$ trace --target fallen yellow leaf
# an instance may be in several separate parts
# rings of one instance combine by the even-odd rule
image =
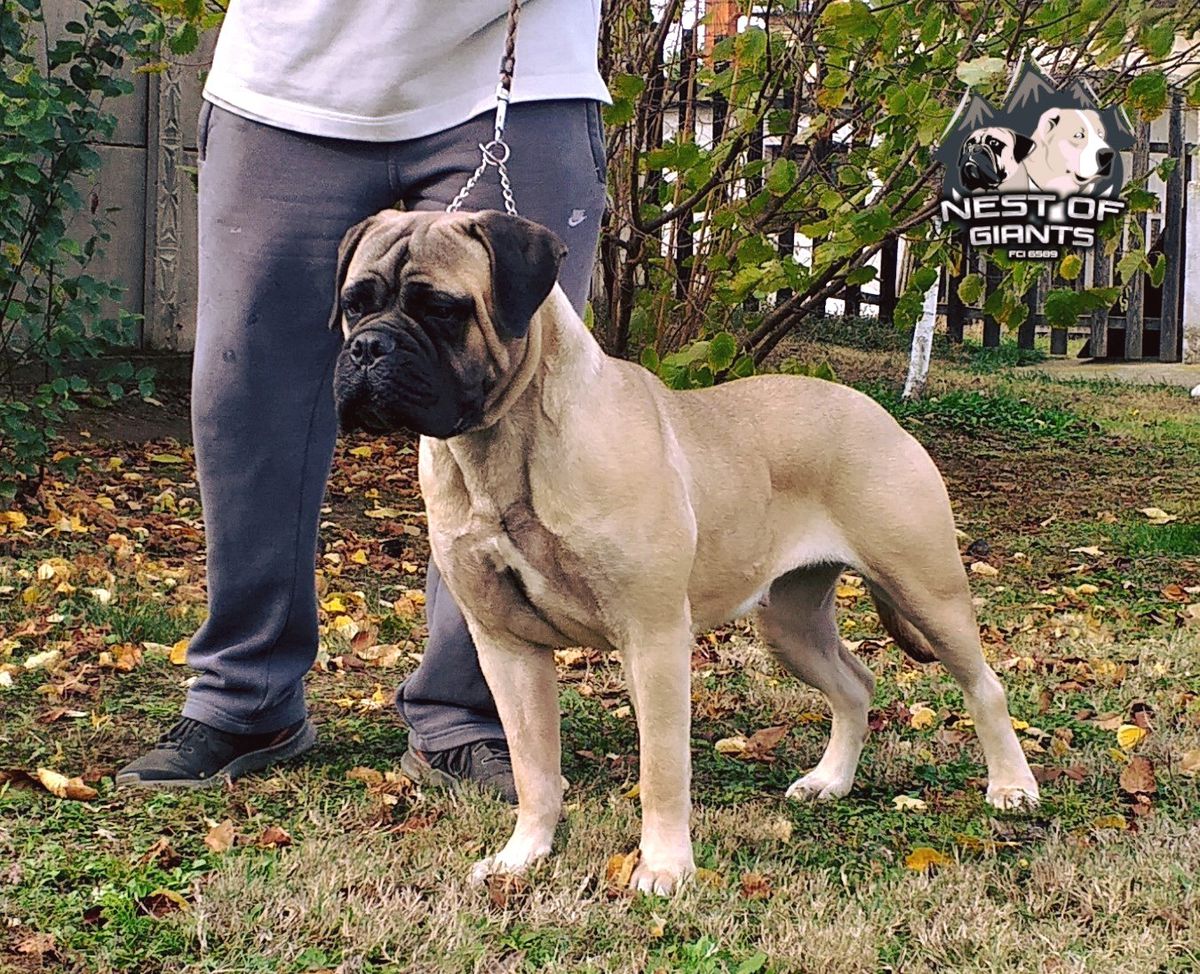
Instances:
[[[1128,724],[1122,724],[1116,731],[1117,744],[1124,749],[1129,749],[1134,747],[1147,736],[1147,731],[1143,728],[1136,725]]]
[[[185,638],[174,643],[170,649],[169,660],[172,665],[184,665],[186,662],[186,656],[189,645],[189,640]]]
[[[906,811],[924,811],[927,807],[927,803],[921,799],[902,794],[893,798],[893,804],[897,810]]]
[[[616,853],[607,860],[605,871],[605,881],[610,887],[623,888],[629,885],[633,872],[640,858],[640,853],[637,849],[627,854]]]
[[[1147,507],[1139,510],[1151,523],[1160,525],[1169,523],[1178,519],[1176,515],[1170,514],[1162,509],[1157,507]]]
[[[26,670],[33,670],[50,667],[57,662],[61,654],[58,649],[51,649],[32,655],[25,660],[23,665]]]
[[[718,740],[714,746],[717,752],[726,755],[739,755],[745,752],[748,745],[748,739],[741,735]]]
[[[908,869],[919,872],[925,872],[934,867],[939,867],[952,864],[953,860],[942,853],[930,847],[916,847],[905,859],[905,865]]]
[[[1183,753],[1180,763],[1180,769],[1181,773],[1191,776],[1200,773],[1200,749],[1193,749]]]
[[[10,528],[15,531],[24,529],[28,523],[28,519],[23,513],[14,510],[11,510],[0,513],[0,534]]]
[[[37,779],[47,791],[59,798],[83,801],[91,800],[97,797],[97,791],[83,783],[80,777],[70,778],[53,770],[39,767],[34,774]]]
[[[935,712],[930,708],[926,706],[918,706],[911,712],[910,719],[910,726],[918,730],[930,728],[934,725],[936,718]]]
[[[161,897],[169,901],[182,911],[186,911],[190,909],[190,905],[186,899],[179,893],[165,888],[160,887],[149,893],[147,899],[155,897]]]
[[[231,819],[227,819],[211,829],[204,839],[205,846],[215,853],[221,854],[229,850],[235,842],[236,836],[234,825]]]

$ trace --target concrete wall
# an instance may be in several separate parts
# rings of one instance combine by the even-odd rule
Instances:
[[[118,308],[143,317],[138,334],[138,345],[152,350],[189,351],[194,345],[196,278],[196,194],[185,168],[196,166],[196,124],[201,100],[202,72],[208,67],[213,37],[208,37],[206,46],[162,74],[135,73],[136,64],[128,64],[123,73],[134,85],[133,93],[109,104],[118,122],[113,135],[95,146],[102,161],[101,169],[80,181],[78,187],[85,200],[95,193],[98,214],[107,216],[111,239],[88,269],[95,276],[120,283],[126,291]],[[77,0],[43,0],[43,11],[51,37],[61,36],[64,23],[79,16]],[[89,233],[90,214],[79,214],[75,225],[81,237]]]

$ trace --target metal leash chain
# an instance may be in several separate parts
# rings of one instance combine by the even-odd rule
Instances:
[[[506,166],[511,151],[503,136],[511,94],[511,89],[515,64],[515,43],[519,9],[519,0],[509,0],[505,50],[501,61],[496,96],[495,122],[493,139],[485,144],[480,144],[481,162],[462,188],[446,208],[446,212],[455,212],[460,208],[489,166],[494,166],[498,173],[505,210],[510,216],[518,216],[517,209]]]

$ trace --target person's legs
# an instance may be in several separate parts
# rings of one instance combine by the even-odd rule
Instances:
[[[552,229],[570,248],[559,272],[559,283],[578,312],[582,314],[589,287],[605,200],[604,148],[598,105],[591,101],[565,100],[516,104],[510,108],[505,136],[512,150],[508,167],[519,214]],[[422,663],[397,691],[397,707],[410,728],[409,747],[424,751],[442,751],[481,741],[503,739],[503,731],[463,618],[431,558],[427,573],[426,603],[429,637]],[[447,131],[394,146],[391,157],[394,178],[403,188],[406,208],[421,210],[444,209],[480,161],[478,145],[491,139],[494,117],[489,113]],[[504,209],[497,173],[490,168],[464,203],[463,209]]]
[[[264,733],[305,717],[302,681],[317,652],[317,612],[314,577],[317,525],[337,430],[331,384],[333,365],[342,337],[328,329],[338,244],[348,227],[394,202],[384,147],[308,136],[276,129],[213,107],[208,124],[199,187],[199,302],[192,386],[192,427],[206,530],[209,616],[190,642],[187,662],[201,673],[189,691],[183,715],[232,733]]]

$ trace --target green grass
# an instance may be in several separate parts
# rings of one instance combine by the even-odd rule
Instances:
[[[1200,558],[1200,523],[1183,523],[1175,522],[1161,525],[1145,522],[1118,523],[1108,527],[1108,534],[1113,544],[1121,551],[1131,557],[1158,556]]]
[[[965,433],[985,432],[1019,439],[1044,438],[1063,440],[1082,439],[1087,433],[1086,425],[1080,416],[1068,409],[1036,405],[1023,398],[1019,398],[999,392],[986,393],[968,389],[957,389],[916,399],[904,399],[888,387],[869,385],[863,389],[903,423],[910,426],[923,425]]]
[[[515,889],[474,889],[465,881],[472,862],[504,842],[513,813],[487,797],[408,790],[389,803],[346,774],[356,767],[396,770],[406,736],[387,698],[415,661],[403,651],[392,666],[344,665],[350,642],[327,629],[325,663],[306,682],[321,743],[305,761],[215,791],[181,794],[123,793],[112,788],[112,773],[175,718],[189,672],[151,649],[130,673],[100,666],[101,653],[144,642],[170,644],[192,632],[202,613],[202,564],[170,541],[197,529],[196,513],[150,515],[121,506],[132,481],[104,470],[102,446],[74,484],[47,486],[60,509],[80,512],[90,532],[60,536],[38,524],[20,545],[0,540],[0,658],[15,685],[0,689],[0,768],[53,768],[92,781],[98,798],[75,803],[15,784],[0,784],[0,971],[146,972],[671,971],[699,972],[1192,971],[1200,967],[1200,779],[1182,772],[1183,755],[1200,747],[1200,631],[1173,593],[1200,586],[1195,470],[1200,469],[1200,421],[1189,402],[1166,390],[1088,386],[936,366],[928,401],[909,405],[874,387],[932,452],[945,474],[963,538],[998,574],[971,574],[986,653],[999,670],[1033,764],[1049,777],[1036,815],[997,814],[982,801],[984,766],[957,687],[939,666],[918,667],[887,642],[868,598],[843,594],[840,626],[878,680],[869,740],[853,793],[828,805],[785,801],[787,783],[816,762],[831,729],[824,700],[777,669],[748,622],[698,638],[692,690],[696,862],[705,872],[673,899],[634,896],[606,882],[607,860],[637,846],[636,727],[617,661],[601,655],[561,667],[564,771],[571,784],[553,855]],[[422,577],[425,551],[404,520],[361,517],[377,504],[414,510],[412,456],[383,441],[357,439],[339,452],[322,563],[323,597],[340,592],[346,612],[378,642],[421,645],[421,617],[391,605]],[[717,752],[716,741],[781,723],[789,729],[769,762],[749,762]],[[1120,777],[1131,755],[1151,761],[1157,780],[1148,815],[1136,815]],[[1130,722],[1137,707],[1149,706],[1151,733],[1129,751],[1119,748],[1112,719]],[[117,557],[107,517],[146,525],[130,556]],[[928,875],[907,868],[905,858],[921,846],[940,851],[950,862]],[[242,840],[225,853],[204,844],[210,828],[228,818]],[[74,572],[62,592],[38,575],[52,557],[66,558]],[[65,659],[49,671],[23,669],[27,657],[55,646]],[[839,376],[869,386],[862,359],[837,359]],[[291,845],[259,849],[257,839],[269,825],[287,830]],[[123,471],[140,471],[158,494],[161,472],[129,455]],[[908,713],[920,704],[935,712],[932,727],[914,727]],[[35,933],[54,938],[50,951],[18,953]],[[1152,526],[1138,510],[1155,506],[1179,520]],[[923,812],[897,809],[900,794],[926,802]],[[99,494],[117,498],[114,511],[93,506]],[[347,450],[365,444],[374,452],[359,462]],[[112,593],[106,605],[86,591],[95,586]],[[174,855],[149,855],[163,839]]]

